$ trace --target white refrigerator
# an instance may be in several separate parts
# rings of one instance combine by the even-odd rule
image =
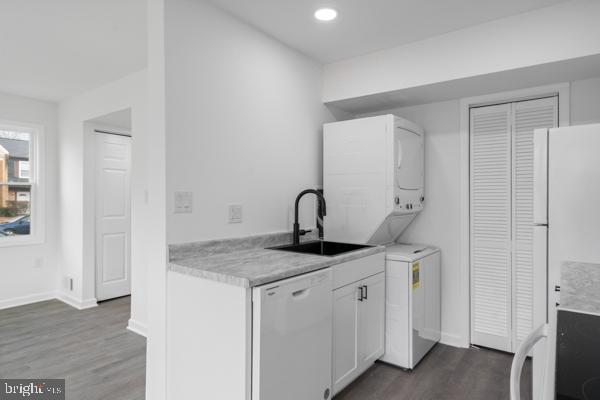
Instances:
[[[560,301],[560,266],[563,261],[576,261],[600,264],[600,124],[538,130],[534,131],[534,237],[534,328],[548,323],[548,336],[535,346],[533,352],[533,399],[554,400],[556,329],[556,307]]]

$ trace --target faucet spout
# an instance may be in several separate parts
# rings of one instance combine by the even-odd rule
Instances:
[[[323,195],[319,191],[312,189],[307,189],[299,193],[295,201],[294,221],[293,230],[293,244],[299,244],[300,240],[300,235],[305,233],[304,231],[302,234],[299,226],[299,202],[304,195],[311,193],[316,195],[319,200],[321,207],[323,217],[326,215],[326,203]]]

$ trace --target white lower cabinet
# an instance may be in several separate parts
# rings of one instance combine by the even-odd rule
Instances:
[[[385,274],[381,273],[361,281],[364,288],[364,299],[359,306],[359,341],[360,345],[359,348],[360,364],[363,370],[367,368],[384,354],[385,346]]]
[[[330,268],[253,288],[241,287],[172,271],[168,271],[167,356],[167,398],[172,399],[190,398],[189,393],[198,393],[197,398],[207,399],[262,400],[283,399],[288,400],[328,400],[362,373],[384,353],[385,273],[384,253],[379,253],[335,265]]]
[[[359,325],[359,301],[357,300],[358,288],[358,284],[352,284],[333,291],[333,390],[334,394],[353,380],[358,374],[359,360],[358,347]]]
[[[384,354],[385,302],[385,273],[382,272],[336,289],[333,293],[333,387],[334,395],[355,379]]]

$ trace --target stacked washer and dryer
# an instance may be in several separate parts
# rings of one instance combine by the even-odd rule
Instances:
[[[408,120],[390,114],[326,124],[324,128],[323,190],[327,203],[327,215],[324,221],[326,240],[346,242],[386,245],[386,339],[383,361],[411,370],[439,340],[441,335],[440,249],[425,245],[395,243],[424,206],[424,130]]]

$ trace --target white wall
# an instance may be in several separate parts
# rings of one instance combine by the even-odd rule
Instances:
[[[147,165],[148,176],[152,178],[148,180],[148,212],[152,217],[149,222],[151,234],[147,240],[147,282],[148,296],[147,300],[148,332],[146,363],[146,400],[161,400],[166,398],[166,309],[167,305],[166,294],[167,277],[166,212],[166,158],[165,143],[166,139],[165,118],[165,0],[148,0],[148,62],[147,79],[148,99],[147,160],[152,160]]]
[[[426,176],[425,187],[426,205],[423,212],[419,214],[399,240],[403,242],[417,242],[430,244],[440,247],[442,251],[442,323],[443,339],[445,343],[459,345],[464,342],[464,327],[462,322],[468,319],[469,310],[464,308],[460,298],[461,284],[460,236],[461,232],[461,196],[460,178],[461,174],[460,133],[460,100],[454,100],[383,111],[364,115],[376,115],[390,112],[422,125],[426,132]],[[575,125],[600,122],[600,78],[572,82],[570,106],[571,112],[571,125]]]
[[[150,221],[146,205],[147,178],[146,169],[146,133],[147,123],[146,72],[142,71],[60,103],[59,116],[60,125],[59,148],[60,159],[59,168],[61,178],[59,212],[61,225],[59,259],[59,290],[62,299],[78,307],[87,307],[95,305],[94,254],[94,194],[92,137],[84,132],[84,122],[120,110],[131,109],[132,115],[132,247],[132,321],[143,329],[146,323],[146,235],[150,233],[147,227]],[[69,292],[62,282],[66,276],[74,278],[74,290]]]
[[[6,120],[40,125],[44,127],[44,135],[45,149],[41,149],[42,155],[45,159],[39,170],[44,174],[40,178],[45,190],[45,241],[41,244],[10,247],[0,247],[0,308],[8,307],[53,297],[57,286],[56,273],[57,268],[56,257],[56,250],[58,241],[57,194],[58,179],[57,158],[57,141],[58,109],[56,104],[23,97],[0,93],[0,120]],[[38,258],[42,263],[41,267],[35,268]]]
[[[600,123],[600,78],[584,80],[571,82],[571,102],[570,106],[571,118],[571,125],[580,125],[585,124]]]
[[[592,55],[600,54],[600,23],[600,2],[593,0],[576,0],[522,14],[497,20],[416,42],[325,65],[323,100],[327,102],[398,90],[526,67]]]
[[[291,230],[290,212],[296,195],[303,189],[321,185],[322,124],[334,118],[320,101],[321,67],[316,63],[203,1],[175,0],[167,3],[166,55],[167,165],[167,230],[169,244],[213,238],[240,236],[267,232]],[[172,214],[174,191],[193,191],[195,200],[192,214]],[[244,223],[228,224],[228,204],[243,204]],[[314,226],[314,215],[308,207],[314,203],[314,199],[306,199],[304,213],[304,223]]]

